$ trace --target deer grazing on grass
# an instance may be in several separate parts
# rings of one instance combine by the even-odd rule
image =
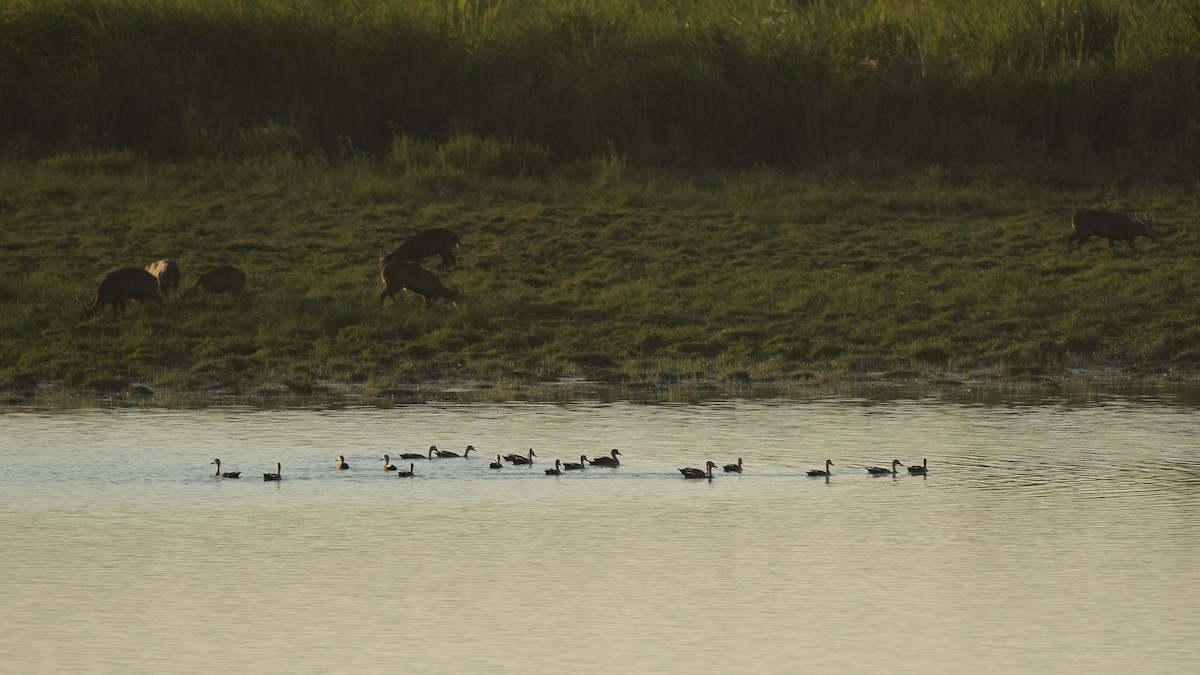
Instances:
[[[164,296],[168,296],[172,292],[178,294],[182,276],[180,267],[174,260],[168,259],[162,259],[147,265],[145,269],[157,279],[158,285]]]
[[[199,276],[187,290],[180,294],[181,298],[189,295],[198,290],[202,290],[212,294],[218,294],[227,292],[232,293],[240,292],[246,284],[246,277],[245,273],[234,267],[227,265],[221,265]]]
[[[462,297],[459,291],[447,287],[432,273],[414,263],[401,261],[388,264],[381,269],[380,276],[385,288],[379,297],[381,307],[385,298],[391,298],[394,305],[399,306],[394,296],[402,290],[407,290],[421,296],[429,307],[440,298],[448,300],[456,309]]]
[[[420,264],[423,259],[434,255],[441,256],[443,267],[451,267],[458,261],[455,252],[459,245],[459,236],[447,228],[434,228],[412,235],[390,253],[380,252],[380,263],[381,267],[396,261],[406,261]]]
[[[104,305],[111,305],[113,309],[113,316],[124,315],[127,302],[133,300],[144,302],[152,300],[162,304],[163,299],[160,293],[158,280],[150,273],[143,269],[131,267],[125,267],[109,273],[101,282],[90,304],[86,303],[78,295],[74,296],[78,304],[88,318],[93,317]]]
[[[1134,216],[1102,210],[1081,210],[1072,217],[1072,234],[1067,236],[1068,254],[1073,249],[1073,242],[1078,241],[1078,248],[1082,249],[1083,245],[1095,237],[1108,238],[1110,247],[1117,241],[1125,241],[1129,247],[1130,251],[1134,251],[1134,240],[1140,236],[1156,240],[1160,235],[1152,228],[1152,222],[1148,216],[1138,215]]]

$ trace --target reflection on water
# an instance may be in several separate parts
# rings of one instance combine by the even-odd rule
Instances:
[[[1200,668],[1194,637],[1200,629],[1200,468],[1194,463],[1200,424],[1193,409],[1126,402],[1087,406],[968,406],[921,402],[821,401],[692,405],[459,405],[325,411],[110,411],[1,414],[0,546],[0,661],[3,672],[509,672],[1184,673]],[[380,456],[438,448],[460,451],[475,445],[471,459],[414,460],[416,477],[403,479],[381,470]],[[544,476],[553,460],[605,454],[613,447],[623,450],[621,467]],[[930,476],[868,477],[863,467],[928,457]],[[745,474],[682,481],[678,467],[733,462],[745,459]],[[533,449],[538,456],[533,467],[486,468],[492,455]],[[828,457],[835,463],[831,480],[804,476]],[[213,479],[213,457],[241,480]],[[261,481],[280,461],[284,481]],[[333,468],[340,453],[352,469]]]

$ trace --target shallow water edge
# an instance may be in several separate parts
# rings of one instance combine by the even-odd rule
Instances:
[[[804,380],[757,382],[707,379],[665,384],[616,384],[573,378],[536,382],[434,380],[397,386],[379,387],[368,384],[329,382],[307,385],[265,384],[237,389],[160,390],[136,384],[116,392],[94,392],[51,386],[22,391],[0,391],[0,409],[129,407],[136,408],[201,408],[215,406],[244,406],[272,409],[354,406],[383,407],[439,402],[459,403],[628,401],[639,403],[689,403],[741,399],[748,400],[859,399],[880,401],[931,398],[953,402],[1004,403],[1024,401],[1088,402],[1113,398],[1152,400],[1166,404],[1200,406],[1200,376],[1165,372],[1154,376],[1132,375],[1119,369],[1077,371],[1062,376],[1022,377],[932,375],[909,371],[821,377]]]

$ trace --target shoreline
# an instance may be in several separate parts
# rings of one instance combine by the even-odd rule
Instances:
[[[194,388],[184,392],[135,383],[115,391],[106,392],[72,389],[44,383],[34,389],[0,391],[0,411],[73,409],[138,408],[156,409],[228,407],[268,409],[363,407],[388,407],[429,404],[557,403],[561,404],[625,402],[639,404],[679,403],[692,404],[733,400],[780,400],[859,399],[880,401],[919,398],[937,399],[948,402],[1001,403],[1054,400],[1084,402],[1110,398],[1165,398],[1185,405],[1200,404],[1200,373],[1182,373],[1165,368],[1153,374],[1128,368],[1068,368],[1055,374],[1004,376],[989,372],[956,373],[941,371],[886,371],[816,375],[802,379],[759,381],[702,378],[667,383],[629,382],[616,384],[580,378],[561,378],[534,382],[434,379],[424,382],[382,386],[372,383],[322,382],[300,386],[274,382],[229,388]]]

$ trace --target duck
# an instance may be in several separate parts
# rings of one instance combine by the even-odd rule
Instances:
[[[907,467],[909,474],[914,475],[927,475],[927,459],[923,459],[921,466],[911,465]]]
[[[895,467],[904,465],[897,459],[893,459],[890,470],[885,468],[875,466],[871,467],[866,467],[867,472],[874,476],[881,476],[889,474],[894,476],[897,472]]]
[[[705,470],[694,468],[681,468],[679,470],[685,479],[702,479],[706,478],[710,480],[712,479],[712,469],[718,466],[713,462],[708,460]]]
[[[418,459],[432,459],[432,455],[436,450],[436,446],[431,446],[428,456],[423,453],[402,453],[398,458],[411,460]]]
[[[741,473],[743,469],[743,462],[742,458],[739,458],[736,464],[728,464],[723,467],[725,472],[732,472]]]
[[[829,469],[833,465],[832,461],[827,459],[825,465],[825,470],[811,470],[807,471],[807,475],[813,477],[827,477],[831,476]]]
[[[489,464],[489,469],[501,469],[503,466],[501,459],[501,455],[497,454],[494,461]]]
[[[528,456],[524,456],[512,454],[507,455],[503,458],[515,465],[528,465],[532,464],[532,458],[536,456],[536,454],[532,448],[528,452]]]
[[[410,462],[410,467],[408,471],[398,471],[397,474],[398,477],[414,477],[414,464]]]
[[[545,469],[545,474],[555,476],[560,475],[562,472],[560,468],[561,461],[557,459],[555,461],[555,468],[551,469]]]
[[[345,461],[344,456],[340,455],[337,458],[337,464],[336,469],[342,470],[349,469],[349,465]]]
[[[436,453],[439,457],[446,458],[459,458],[457,457],[467,458],[470,452],[476,450],[469,444],[462,455],[451,451],[436,451]]]
[[[621,454],[618,449],[612,449],[610,455],[606,457],[599,457],[588,461],[592,465],[611,467],[618,467],[620,463],[616,456]]]
[[[275,467],[275,473],[263,473],[263,481],[281,481],[281,464],[276,462]]]
[[[220,478],[227,478],[236,479],[240,478],[240,472],[220,472],[220,465],[221,461],[219,459],[215,459],[209,464],[215,464],[217,468],[214,476]]]
[[[564,470],[581,470],[585,469],[588,461],[585,455],[581,455],[579,463],[565,463],[562,465]]]
[[[390,460],[390,456],[385,454],[379,461],[385,462],[384,463],[383,471],[393,471],[397,470],[395,466],[391,464]]]

